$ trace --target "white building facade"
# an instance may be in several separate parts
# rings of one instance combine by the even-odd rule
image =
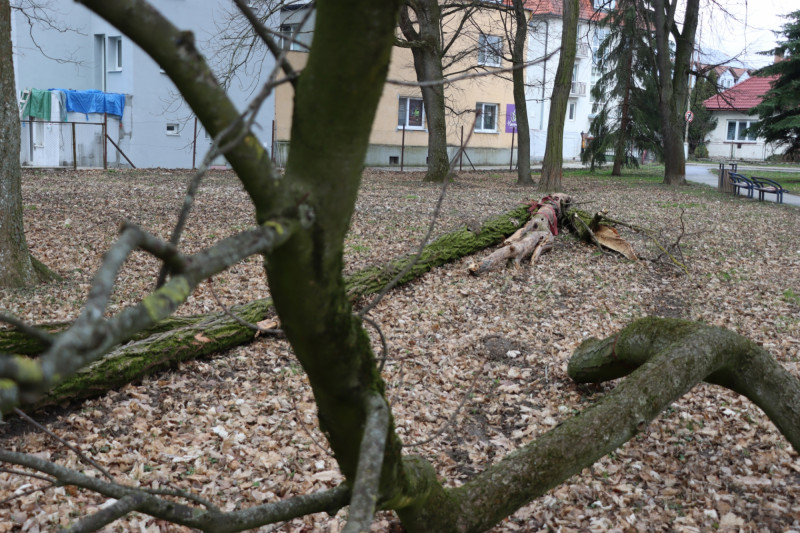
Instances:
[[[46,90],[57,88],[81,91],[94,90],[124,95],[124,111],[120,117],[102,113],[70,113],[65,117],[51,107],[51,120],[39,119],[23,124],[21,161],[37,166],[72,166],[73,154],[78,166],[102,166],[102,122],[111,140],[106,146],[108,166],[129,166],[128,162],[114,146],[113,141],[136,167],[190,168],[200,163],[212,142],[169,78],[152,59],[118,30],[81,5],[71,0],[53,0],[48,4],[46,14],[58,27],[52,28],[18,9],[12,9],[12,44],[14,52],[15,80],[19,95],[30,89]],[[219,74],[226,58],[219,54],[225,30],[233,33],[228,4],[222,0],[158,0],[152,4],[180,29],[194,32],[196,46]],[[269,53],[253,56],[245,70],[231,76],[227,85],[228,94],[238,109],[243,110],[250,98],[259,88],[259,78],[267,79],[274,63]],[[254,132],[267,147],[271,142],[274,103],[269,98],[260,109]]]

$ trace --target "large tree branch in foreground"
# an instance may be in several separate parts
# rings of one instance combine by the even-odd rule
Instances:
[[[99,359],[116,345],[167,317],[188,298],[192,291],[200,282],[251,255],[266,252],[280,246],[300,224],[282,221],[269,223],[222,240],[215,245],[192,256],[180,256],[174,249],[137,228],[130,226],[125,228],[119,240],[108,254],[95,276],[86,309],[71,328],[58,336],[39,359],[33,360],[21,356],[3,355],[0,359],[0,413],[6,412],[22,403],[34,403],[47,391],[89,364]],[[118,269],[126,257],[136,248],[141,248],[174,265],[178,271],[167,284],[147,296],[137,305],[127,308],[112,318],[104,320],[103,315],[108,297],[115,282]]]
[[[133,337],[134,342],[118,348],[57,386],[33,404],[35,409],[98,395],[122,386],[136,379],[174,366],[179,362],[209,355],[253,340],[257,333],[224,313],[211,313],[189,317],[170,317]],[[525,222],[530,215],[526,206],[522,205],[503,214],[490,218],[477,231],[462,227],[438,238],[425,247],[419,259],[398,284],[408,283],[434,268],[476,252],[500,242]],[[385,264],[364,269],[346,278],[347,293],[353,300],[379,291],[413,260],[414,254],[400,257]],[[40,339],[33,339],[20,330],[1,330],[0,335],[0,352],[29,355],[41,354],[46,348]],[[231,307],[231,312],[251,324],[255,324],[275,314],[271,299],[263,299]],[[51,332],[55,338],[70,324],[36,326]]]
[[[604,341],[589,340],[577,349],[570,366],[570,374],[582,380],[607,379],[632,371],[617,387],[596,404],[508,456],[459,488],[446,490],[438,486],[426,502],[398,511],[409,531],[484,531],[503,518],[620,446],[645,429],[654,418],[698,383],[705,380],[725,386],[745,395],[761,407],[796,449],[800,449],[800,381],[786,371],[765,351],[749,340],[726,329],[680,320],[649,318],[634,322],[618,335]]]

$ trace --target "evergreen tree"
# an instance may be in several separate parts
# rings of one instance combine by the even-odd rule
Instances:
[[[658,149],[660,136],[659,123],[651,118],[659,114],[655,104],[658,100],[655,65],[649,25],[649,14],[636,0],[621,0],[616,10],[611,11],[601,24],[611,30],[599,46],[596,54],[598,58],[596,67],[601,73],[592,91],[594,102],[605,102],[593,120],[589,133],[594,137],[587,148],[583,162],[603,162],[605,150],[614,149],[613,175],[620,175],[622,165],[630,166],[635,160],[632,156],[633,150]]]
[[[689,153],[694,154],[696,149],[700,144],[704,144],[706,135],[716,127],[717,123],[717,118],[702,104],[705,100],[717,94],[717,84],[718,74],[713,70],[708,72],[707,77],[699,77],[690,97],[691,103],[690,108],[694,115],[694,119],[689,126]]]
[[[792,158],[800,157],[800,93],[798,89],[800,85],[800,10],[790,13],[785,17],[791,20],[783,26],[782,32],[785,38],[776,48],[764,53],[786,58],[756,71],[757,76],[778,76],[772,87],[764,96],[762,102],[751,110],[750,114],[758,114],[759,122],[749,129],[768,142],[775,143],[779,146],[786,146],[785,156]]]

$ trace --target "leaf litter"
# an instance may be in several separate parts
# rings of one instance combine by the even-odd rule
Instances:
[[[764,346],[792,373],[800,378],[800,212],[794,208],[724,196],[703,186],[669,187],[637,180],[565,176],[564,188],[589,210],[608,209],[611,217],[658,231],[665,245],[679,238],[691,277],[670,265],[646,237],[618,228],[642,260],[636,262],[601,253],[566,234],[559,235],[555,247],[534,266],[494,271],[477,278],[467,275],[468,256],[389,293],[370,316],[382,327],[390,352],[383,371],[398,433],[405,443],[423,441],[441,429],[463,401],[462,409],[436,440],[409,450],[427,457],[447,483],[455,486],[599,399],[614,384],[576,385],[565,375],[568,357],[584,338],[608,336],[638,318],[649,315],[687,318],[730,328]],[[261,336],[250,344],[152,376],[101,397],[41,416],[47,427],[114,474],[119,481],[140,487],[188,489],[229,511],[334,486],[343,480],[318,428],[313,397],[305,375],[285,340]],[[707,531],[800,532],[800,458],[764,415],[745,398],[703,383],[674,404],[632,441],[504,520],[492,531]],[[3,309],[33,323],[73,320],[78,314],[95,270],[121,222],[128,219],[166,240],[177,215],[189,173],[157,169],[145,171],[24,172],[23,181],[26,233],[33,253],[64,276],[65,281],[29,290],[0,290]],[[439,188],[422,182],[422,174],[367,170],[345,246],[346,273],[413,251],[426,231]],[[473,226],[538,194],[535,190],[514,185],[515,175],[505,172],[464,172],[450,186],[435,233]],[[217,170],[205,180],[181,244],[189,253],[252,225],[253,210],[233,174]],[[33,492],[0,506],[0,531],[53,531],[109,503],[104,498],[70,486]],[[214,277],[214,291],[227,306],[269,296],[260,260],[251,258]],[[124,265],[108,311],[114,313],[144,296],[156,282],[158,263],[138,252]],[[90,472],[73,454],[15,420],[0,429],[1,444]],[[265,531],[340,531],[347,517],[344,509],[334,517],[318,514],[259,529]],[[106,531],[190,531],[135,512],[107,527]],[[196,290],[179,315],[220,311],[206,282]],[[38,480],[0,473],[0,500],[44,485]],[[373,531],[401,530],[391,512],[377,514]],[[370,329],[376,353],[382,351],[377,336]]]

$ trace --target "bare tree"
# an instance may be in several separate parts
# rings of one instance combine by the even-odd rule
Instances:
[[[682,22],[676,16],[679,0],[652,0],[655,39],[656,67],[658,72],[659,110],[661,121],[665,168],[664,183],[672,185],[685,184],[685,157],[683,143],[685,123],[684,114],[688,105],[690,64],[694,48],[695,33],[697,29],[699,12],[699,0],[687,0],[683,9],[684,14]],[[670,46],[670,36],[674,39],[675,47],[673,56]]]
[[[630,439],[662,411],[699,381],[708,380],[745,394],[763,408],[796,449],[800,444],[800,384],[760,347],[727,330],[684,321],[652,319],[637,322],[609,339],[584,343],[569,367],[574,379],[608,379],[641,366],[602,401],[492,465],[458,488],[445,488],[426,459],[404,453],[384,395],[385,387],[360,316],[352,311],[342,274],[344,239],[353,212],[370,131],[388,69],[399,2],[320,0],[313,46],[296,91],[291,151],[284,176],[277,175],[265,151],[248,129],[256,105],[240,118],[186,33],[178,31],[144,0],[81,0],[86,5],[120,29],[159,62],[228,156],[255,208],[256,227],[234,235],[192,255],[182,254],[175,238],[168,243],[127,224],[97,272],[83,312],[68,330],[55,338],[28,327],[49,348],[36,360],[4,354],[0,360],[0,409],[5,413],[36,397],[127,338],[172,313],[201,281],[250,255],[263,254],[270,289],[287,338],[307,374],[316,401],[320,423],[346,482],[331,490],[226,513],[199,496],[175,491],[150,491],[94,477],[27,454],[0,449],[0,461],[29,468],[54,484],[72,484],[117,500],[75,524],[72,531],[91,531],[134,511],[210,532],[239,531],[314,512],[331,512],[349,505],[348,532],[368,530],[375,507],[395,510],[409,532],[482,531]],[[135,305],[107,318],[105,312],[119,267],[135,248],[161,259],[170,273],[170,280]],[[360,28],[358,32],[342,32],[344,26]],[[243,0],[236,1],[245,14],[248,8]]]
[[[563,134],[566,112],[572,79],[572,72],[577,50],[577,29],[579,14],[579,0],[563,0],[562,17],[561,51],[555,77],[549,115],[546,145],[542,168],[542,174],[538,189],[542,191],[557,191],[562,189]]]

